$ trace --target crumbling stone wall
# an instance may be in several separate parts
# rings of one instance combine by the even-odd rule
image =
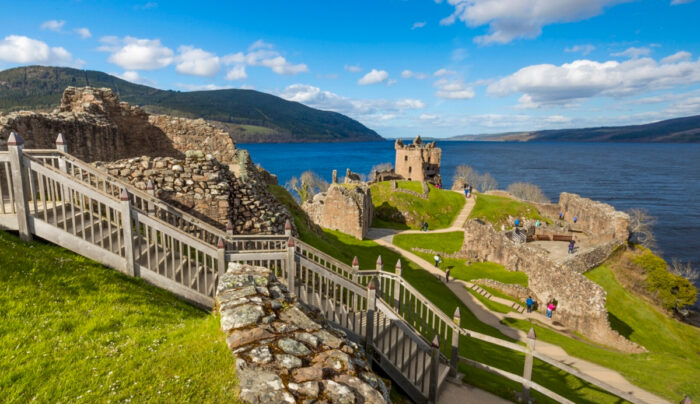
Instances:
[[[502,234],[494,230],[492,226],[472,219],[466,223],[462,252],[473,259],[495,262],[504,265],[507,269],[527,273],[529,280],[529,288],[540,302],[546,302],[554,298],[558,301],[556,316],[557,320],[597,342],[609,345],[628,352],[640,352],[642,348],[621,336],[610,328],[606,306],[606,293],[602,287],[579,273],[561,268],[546,257],[544,253],[526,245],[513,242]]]
[[[337,184],[332,184],[326,192],[315,195],[312,201],[303,203],[302,208],[308,215],[313,222],[322,227],[340,231],[360,239],[366,235],[371,225],[373,214],[373,207],[370,188],[365,184],[354,184],[350,186],[345,186]]]
[[[98,162],[94,165],[110,174],[124,179],[138,188],[145,191],[149,179],[153,183],[156,197],[172,204],[205,221],[223,229],[230,220],[235,234],[283,234],[285,221],[292,218],[285,207],[264,190],[264,181],[255,177],[259,172],[244,151],[238,150],[239,154],[233,158],[237,163],[235,167],[246,167],[245,177],[241,177],[241,170],[237,175],[229,170],[229,166],[221,163],[211,156],[198,151],[189,151],[184,159],[145,156],[111,162]]]
[[[370,363],[360,347],[344,337],[343,333],[329,326],[320,314],[299,303],[267,268],[231,263],[227,271],[219,281],[216,300],[221,316],[221,328],[226,333],[228,346],[236,356],[236,369],[242,401],[248,403],[303,403],[318,402],[381,404],[390,403],[388,390],[384,382],[371,371]]]
[[[7,139],[12,131],[19,133],[24,140],[26,149],[54,149],[57,133],[63,133],[69,153],[85,161],[108,161],[141,156],[165,156],[183,158],[186,150],[202,150],[227,164],[235,151],[235,146],[229,134],[199,119],[195,120],[161,115],[150,115],[140,108],[121,101],[110,88],[69,87],[64,91],[60,107],[49,114],[23,111],[0,115],[0,150],[6,150]]]

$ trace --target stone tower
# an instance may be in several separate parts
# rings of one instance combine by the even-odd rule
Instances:
[[[440,172],[441,156],[441,149],[435,146],[435,142],[429,143],[423,143],[419,135],[413,140],[412,144],[405,145],[399,138],[395,143],[396,156],[395,169],[397,174],[408,180],[417,181],[425,181],[436,184],[441,182]]]

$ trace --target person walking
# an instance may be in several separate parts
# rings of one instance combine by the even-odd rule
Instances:
[[[434,256],[435,266],[439,268],[439,265],[441,261],[441,259],[439,255],[436,255]]]
[[[448,267],[446,270],[445,275],[446,283],[450,282],[449,281],[450,272],[450,268]]]
[[[531,313],[533,307],[534,301],[531,296],[528,296],[528,297],[526,300],[527,313]]]
[[[577,223],[578,217],[576,216],[574,216],[573,221],[574,224]]]
[[[554,301],[550,301],[547,306],[547,317],[551,319],[552,317],[553,312],[556,308],[556,306],[554,303]]]
[[[564,215],[563,212],[560,211],[559,214],[559,219],[562,220]]]
[[[568,254],[573,254],[574,250],[574,242],[575,241],[571,240],[568,246]]]

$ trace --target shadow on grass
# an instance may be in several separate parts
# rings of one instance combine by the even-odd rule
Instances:
[[[634,331],[628,324],[616,316],[612,313],[608,312],[608,319],[612,329],[616,331],[627,339],[629,339],[631,335]]]

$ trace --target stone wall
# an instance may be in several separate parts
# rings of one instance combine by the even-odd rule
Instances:
[[[329,326],[318,313],[297,302],[266,268],[231,263],[219,282],[216,299],[221,315],[221,328],[226,333],[228,346],[236,356],[236,371],[239,383],[240,399],[246,403],[309,403],[313,402],[383,404],[390,402],[388,389],[384,382],[372,372],[368,359],[358,345],[344,338],[343,333]]]
[[[153,182],[156,197],[170,203],[207,222],[224,229],[228,221],[232,222],[235,234],[283,234],[285,221],[291,217],[285,207],[277,202],[269,193],[260,191],[264,186],[263,180],[250,177],[259,173],[243,150],[238,150],[238,155],[231,158],[240,163],[232,166],[240,168],[242,166],[247,170],[245,179],[231,171],[228,166],[221,163],[211,156],[198,151],[187,152],[184,160],[170,157],[151,157],[145,156],[111,162],[96,162],[94,166],[122,179],[145,191],[149,180]]]
[[[465,255],[484,261],[495,262],[505,266],[509,270],[525,272],[529,279],[529,289],[535,294],[538,301],[545,302],[555,298],[558,302],[556,320],[597,342],[609,345],[628,352],[638,352],[644,349],[626,339],[610,328],[606,306],[606,294],[602,287],[578,273],[560,267],[548,259],[544,253],[526,245],[515,243],[493,229],[491,225],[472,220],[465,223],[465,235],[462,251]]]
[[[630,218],[628,214],[620,211],[616,211],[611,205],[585,198],[575,194],[565,192],[560,194],[559,203],[560,210],[564,213],[564,220],[572,221],[574,216],[578,218],[577,223],[573,226],[593,236],[600,241],[627,241],[629,235],[628,231]]]
[[[373,214],[373,207],[370,188],[365,184],[346,186],[332,183],[326,192],[315,195],[312,201],[303,203],[302,208],[314,223],[322,227],[340,231],[360,239],[366,235],[371,225]]]
[[[621,243],[617,241],[612,241],[605,243],[596,245],[582,250],[576,251],[576,254],[571,256],[565,261],[561,263],[562,267],[568,270],[580,273],[582,274],[600,265],[607,260]]]
[[[398,186],[396,180],[392,180],[390,183],[390,190],[393,192],[399,192],[407,194],[425,200],[429,199],[429,194],[430,190],[427,182],[422,182],[422,187],[423,193],[418,193],[414,191],[399,187]]]
[[[470,282],[479,284],[497,289],[508,295],[520,300],[524,302],[527,298],[529,296],[533,297],[535,300],[536,294],[532,292],[529,288],[516,284],[508,284],[493,280],[494,279],[477,279]],[[545,307],[543,306],[547,303],[543,301],[539,303],[540,307]]]
[[[63,134],[70,154],[86,161],[108,161],[141,156],[165,156],[183,158],[186,150],[201,150],[228,164],[235,150],[235,145],[227,133],[199,119],[195,120],[161,115],[150,115],[140,108],[121,101],[110,88],[69,87],[64,91],[60,107],[49,114],[23,111],[0,115],[0,150],[6,150],[8,136],[13,130],[21,135],[27,149],[53,149],[58,132]]]
[[[399,139],[396,140],[395,145],[396,156],[395,163],[395,173],[408,180],[421,181],[428,181],[434,183],[441,183],[440,173],[441,157],[441,149],[435,146],[435,142],[424,144],[419,136],[413,140],[412,144],[406,145]]]

